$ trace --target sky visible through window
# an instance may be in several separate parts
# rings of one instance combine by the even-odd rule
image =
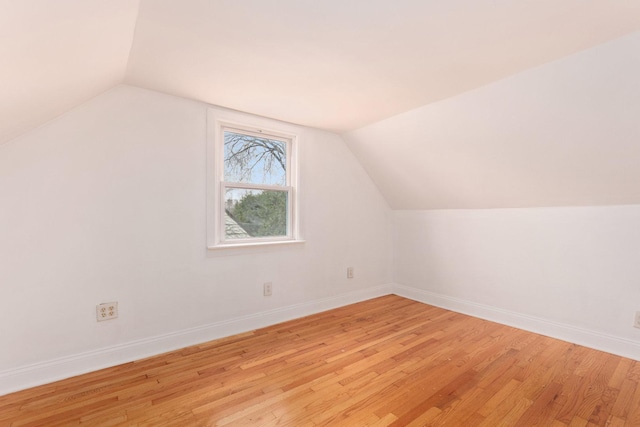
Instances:
[[[275,185],[286,186],[286,142],[278,140],[257,137],[231,131],[224,130],[224,180],[228,182]]]

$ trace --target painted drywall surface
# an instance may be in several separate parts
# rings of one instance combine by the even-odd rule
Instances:
[[[0,372],[169,333],[376,286],[391,282],[391,215],[389,207],[338,135],[300,127],[301,230],[306,243],[256,249],[206,250],[206,105],[195,102],[121,85],[48,124],[0,147],[0,318],[1,331]],[[120,317],[115,321],[95,322],[95,304],[118,300]],[[273,297],[261,296],[264,281],[273,282]],[[356,278],[346,280],[346,266],[355,266]]]
[[[514,76],[453,98],[422,107],[347,134],[347,142],[394,209],[511,208],[515,207],[616,205],[640,203],[640,143],[640,78],[640,31],[630,35]]]
[[[243,2],[207,0],[142,0],[125,83],[130,84],[311,126],[334,130],[351,130],[379,120],[480,86],[515,73],[640,29],[640,3],[633,1],[617,1],[614,6],[605,2],[577,0],[549,1],[499,1],[489,0],[415,1],[328,0],[312,2],[289,0]]]
[[[128,62],[138,9],[138,0],[89,1],[85,0],[26,0],[26,1],[0,1],[0,55],[2,62],[0,75],[0,144],[5,142],[42,124],[122,82]]]
[[[640,226],[640,205],[624,206],[478,210],[394,211],[395,282],[402,285],[465,301],[590,331],[640,343],[640,330],[632,327],[635,312],[640,310]]]

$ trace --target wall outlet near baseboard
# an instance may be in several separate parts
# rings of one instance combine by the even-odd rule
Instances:
[[[633,326],[636,328],[640,328],[640,311],[637,311],[635,314],[634,322]]]
[[[347,278],[350,279],[354,278],[354,268],[352,267],[348,267],[347,270]]]
[[[272,282],[265,282],[263,286],[263,295],[266,296],[271,296],[272,294]]]
[[[108,303],[104,303],[96,305],[96,318],[98,322],[103,321],[114,319],[118,317],[118,302],[110,302]]]

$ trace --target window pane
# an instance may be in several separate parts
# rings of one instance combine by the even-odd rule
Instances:
[[[225,196],[225,239],[231,239],[261,237],[287,236],[287,213],[288,195],[287,191],[254,190],[234,188],[227,188]]]
[[[286,185],[286,142],[278,140],[257,137],[231,131],[224,131],[224,180],[228,182],[237,182],[274,185]]]

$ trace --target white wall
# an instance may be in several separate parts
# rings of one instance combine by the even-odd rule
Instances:
[[[301,231],[306,243],[256,249],[206,250],[206,104],[121,85],[23,137],[0,146],[0,346],[0,393],[155,353],[386,293],[391,279],[391,214],[388,205],[338,135],[300,127]],[[95,304],[118,300],[120,312],[117,320],[100,323],[95,322]],[[273,281],[273,297],[262,297],[262,283]],[[346,266],[355,266],[356,278],[346,280]]]
[[[625,206],[512,209],[408,211],[394,211],[395,231],[394,244],[396,293],[426,302],[620,354],[640,360],[640,329],[632,328],[635,312],[640,310],[640,205]]]

